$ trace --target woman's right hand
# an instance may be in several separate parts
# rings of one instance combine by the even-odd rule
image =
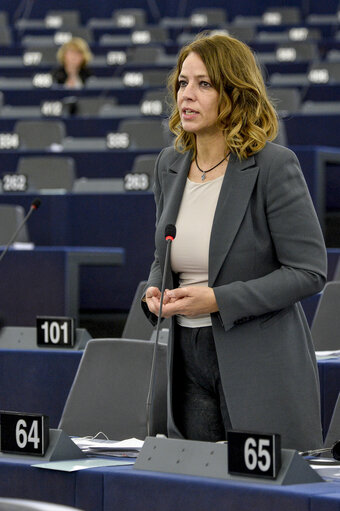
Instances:
[[[161,291],[156,287],[150,286],[152,287],[147,288],[145,296],[145,300],[150,311],[152,313],[158,316],[159,314],[160,305]]]

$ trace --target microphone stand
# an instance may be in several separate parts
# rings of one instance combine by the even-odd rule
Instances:
[[[155,340],[153,352],[151,370],[148,393],[146,405],[147,409],[147,435],[151,437],[151,427],[152,411],[151,406],[153,402],[155,383],[155,375],[157,364],[157,359],[159,339],[162,311],[164,296],[166,275],[169,262],[170,248],[171,243],[172,239],[170,237],[167,241],[166,255],[165,260],[164,271],[162,279],[161,292],[160,304],[159,313],[157,321],[156,337]]]
[[[22,228],[28,220],[32,213],[39,207],[40,201],[36,204],[33,203],[30,208],[30,209],[24,218],[20,225],[19,225],[7,244],[0,256],[0,263],[8,251],[10,249],[9,248],[16,238],[18,234]]]

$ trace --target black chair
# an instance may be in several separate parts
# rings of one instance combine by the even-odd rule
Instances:
[[[111,439],[118,440],[135,437],[143,440],[148,435],[146,405],[148,392],[154,343],[149,341],[126,339],[95,339],[87,343],[85,350],[63,411],[59,426],[67,435],[84,436],[93,436],[101,431]],[[151,416],[150,431],[151,435],[166,433],[166,396],[167,390],[166,361],[167,345],[159,344],[158,349],[154,403]]]

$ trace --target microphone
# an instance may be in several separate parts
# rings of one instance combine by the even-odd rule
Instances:
[[[323,453],[331,453],[332,455],[335,460],[340,461],[340,440],[336,440],[331,447],[323,448],[312,450],[300,452],[298,453],[302,456],[316,456]]]
[[[18,234],[23,227],[25,225],[32,213],[40,207],[41,202],[39,198],[35,198],[32,202],[30,208],[28,212],[21,223],[17,228],[16,230],[8,242],[0,256],[0,263],[9,249],[10,245],[14,242]]]
[[[152,406],[154,397],[155,375],[157,364],[158,343],[159,339],[161,321],[163,302],[164,298],[165,284],[166,276],[169,264],[170,253],[171,243],[175,239],[176,233],[176,226],[172,224],[168,224],[165,229],[164,234],[167,246],[166,247],[166,253],[163,276],[162,278],[161,293],[159,312],[157,323],[156,334],[153,353],[152,360],[148,393],[146,406],[147,408],[147,435],[150,436],[151,432]]]

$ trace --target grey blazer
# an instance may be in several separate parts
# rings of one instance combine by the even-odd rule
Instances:
[[[214,217],[209,252],[209,284],[214,290],[220,312],[211,314],[212,324],[222,382],[233,429],[273,433],[280,433],[283,447],[304,450],[322,446],[318,372],[310,332],[299,300],[320,291],[326,282],[326,252],[322,234],[298,161],[294,153],[288,149],[269,142],[262,151],[242,162],[232,155],[224,178]],[[156,163],[154,188],[156,207],[155,259],[152,265],[147,285],[161,287],[166,247],[163,233],[167,224],[175,224],[192,157],[191,153],[181,154],[170,147],[161,152]],[[172,382],[175,377],[174,338],[173,334],[170,338],[168,368],[169,373],[168,416],[169,436],[181,437],[172,413]],[[177,276],[169,270],[166,285],[169,289],[177,286]],[[144,305],[144,309],[151,322],[155,323],[156,318]]]

